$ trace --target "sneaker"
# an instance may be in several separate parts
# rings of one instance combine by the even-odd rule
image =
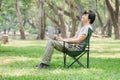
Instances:
[[[36,65],[37,70],[38,69],[45,69],[49,67],[49,65],[42,63],[38,65]]]

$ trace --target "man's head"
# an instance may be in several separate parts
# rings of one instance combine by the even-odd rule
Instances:
[[[93,11],[89,10],[90,11],[84,11],[84,13],[83,13],[81,21],[84,23],[88,23],[88,21],[91,25],[95,20],[95,16],[96,17],[95,13]]]

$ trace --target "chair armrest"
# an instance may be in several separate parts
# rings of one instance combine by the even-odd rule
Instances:
[[[66,52],[65,45],[65,43],[67,42],[63,41],[63,52]]]

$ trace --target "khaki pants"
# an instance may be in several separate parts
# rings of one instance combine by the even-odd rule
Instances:
[[[49,40],[47,44],[45,52],[42,59],[42,63],[44,63],[48,65],[50,64],[48,63],[50,63],[53,52],[54,48],[62,52],[63,50],[63,41]],[[72,51],[76,50],[80,50],[80,49],[76,47],[71,47],[73,48],[69,47],[70,44],[69,43],[65,43],[65,48],[68,50],[72,50]]]

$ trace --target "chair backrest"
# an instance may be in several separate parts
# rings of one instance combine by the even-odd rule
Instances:
[[[86,45],[84,47],[85,50],[79,51],[69,51],[65,50],[68,51],[65,53],[72,57],[75,57],[82,53],[82,52],[86,50],[86,47],[88,51],[89,49],[89,42],[93,31],[89,28],[88,30],[88,34],[86,40],[85,39]]]
[[[92,31],[89,27],[88,32],[88,34],[86,40],[85,39],[86,45],[87,46],[89,46],[90,39],[92,34],[93,30]]]

